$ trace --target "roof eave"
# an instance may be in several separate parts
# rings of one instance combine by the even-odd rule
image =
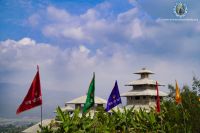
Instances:
[[[132,74],[140,74],[138,75],[143,74],[156,74],[152,72],[136,72]]]
[[[142,95],[121,95],[121,97],[125,97],[134,96],[156,96],[158,95],[153,95],[147,94],[146,95],[144,94]],[[161,97],[167,97],[169,95],[159,95]]]
[[[125,84],[125,86],[134,86],[147,85],[155,85],[156,87],[156,84]],[[166,86],[164,85],[158,84],[160,85],[157,86]]]

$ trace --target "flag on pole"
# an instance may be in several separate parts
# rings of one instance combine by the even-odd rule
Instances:
[[[156,88],[157,94],[156,107],[156,111],[159,112],[160,112],[160,100],[158,86],[158,82],[156,80]]]
[[[108,99],[107,104],[106,110],[107,112],[111,109],[118,105],[118,104],[122,103],[121,100],[121,99],[118,87],[117,81],[116,81],[113,89]]]
[[[176,82],[176,92],[175,99],[177,104],[180,104],[181,102],[180,89],[179,89],[177,81]]]
[[[96,96],[94,95],[95,89],[95,74],[93,74],[93,78],[91,82],[90,83],[88,90],[86,101],[83,108],[83,113],[87,112],[88,109],[92,107],[95,103],[94,97]]]
[[[20,106],[18,108],[16,112],[16,114],[18,114],[22,112],[33,108],[37,106],[42,105],[42,98],[41,87],[40,83],[39,68],[37,68],[37,72],[33,80],[28,92]]]

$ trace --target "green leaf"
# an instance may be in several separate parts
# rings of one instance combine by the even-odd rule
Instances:
[[[62,122],[65,122],[66,120],[64,114],[59,106],[58,106],[56,110],[59,118]]]

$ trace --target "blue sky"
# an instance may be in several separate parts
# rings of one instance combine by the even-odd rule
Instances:
[[[200,32],[200,24],[196,21],[184,21],[180,22],[162,21],[158,21],[159,19],[178,19],[173,12],[173,8],[178,1],[174,0],[170,1],[162,0],[105,0],[59,0],[61,1],[51,0],[46,1],[40,0],[21,0],[17,1],[13,0],[0,0],[0,7],[0,91],[7,93],[0,98],[0,106],[5,106],[4,110],[0,111],[0,117],[15,117],[15,110],[20,103],[27,91],[36,71],[36,65],[40,64],[41,81],[44,94],[44,107],[46,107],[45,117],[52,116],[53,111],[57,105],[64,106],[64,102],[85,94],[94,71],[96,72],[96,94],[101,97],[107,99],[116,79],[118,80],[121,94],[131,89],[123,85],[134,79],[138,79],[137,75],[132,75],[132,73],[143,67],[147,67],[156,73],[152,78],[157,79],[164,84],[174,83],[176,78],[182,87],[185,84],[191,85],[193,75],[199,76],[200,56],[199,38]],[[183,19],[200,19],[198,6],[200,2],[195,0],[185,1],[189,11]],[[38,108],[16,117],[20,118],[30,116],[37,117]],[[16,98],[15,102],[1,102],[4,101],[11,101]],[[163,87],[163,91],[167,91],[167,87]]]

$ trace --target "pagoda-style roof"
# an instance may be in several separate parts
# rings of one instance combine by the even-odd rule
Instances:
[[[145,68],[142,68],[142,69],[134,73],[135,74],[154,74],[152,71]]]
[[[148,89],[144,89],[146,90],[132,90],[128,92],[121,94],[122,97],[135,96],[157,96],[157,94],[156,90]],[[160,96],[164,97],[168,95],[168,94],[162,91],[159,91],[159,96]]]
[[[86,100],[87,96],[85,95],[80,97],[79,97],[72,100],[68,102],[65,103],[67,104],[84,104]],[[95,104],[105,104],[108,102],[106,100],[99,97],[95,96]]]
[[[129,86],[140,85],[156,85],[156,81],[148,78],[142,78],[144,79],[140,79],[132,81],[125,85],[125,86]],[[165,85],[161,85],[158,81],[158,85],[160,86],[164,86]]]
[[[149,74],[155,74],[153,72],[145,68],[142,68],[142,69],[135,73],[133,74],[140,74],[141,75],[140,79],[132,81],[125,85],[126,86],[131,86],[146,85],[154,85],[155,86],[156,85],[156,81],[149,78]],[[158,82],[159,87],[160,86],[165,86],[163,85]]]

